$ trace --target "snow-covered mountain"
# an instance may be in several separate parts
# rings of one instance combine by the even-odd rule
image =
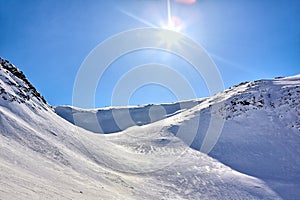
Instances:
[[[205,136],[206,136],[211,118],[218,116],[225,120],[223,128],[216,144],[209,155],[227,165],[240,172],[257,177],[263,180],[277,192],[282,196],[288,199],[292,199],[296,196],[300,196],[300,105],[300,75],[290,77],[242,83],[212,97],[197,100],[158,105],[152,105],[138,106],[126,108],[122,107],[112,107],[97,109],[86,110],[68,106],[59,106],[54,109],[61,116],[74,124],[73,118],[76,117],[76,124],[87,129],[91,128],[92,116],[96,114],[101,127],[109,126],[116,130],[121,130],[114,121],[113,111],[117,114],[123,116],[126,112],[123,110],[128,110],[133,120],[124,127],[126,128],[132,126],[143,124],[150,124],[147,128],[156,125],[149,120],[149,108],[162,107],[167,111],[158,117],[163,130],[176,135],[179,128],[185,133],[178,135],[182,140],[187,142],[193,149],[201,150]],[[218,105],[217,109],[213,110],[212,105]],[[109,129],[102,129],[107,131],[103,133],[110,133]],[[193,140],[189,139],[192,134]],[[196,130],[197,134],[192,132]]]
[[[1,86],[0,93],[2,99],[4,103],[11,102],[16,102],[19,104],[24,103],[28,106],[34,109],[38,108],[38,110],[42,108],[48,110],[49,106],[42,95],[41,95],[27,79],[22,71],[17,68],[6,60],[0,58],[1,71],[0,76],[0,81],[1,79],[0,86]]]
[[[133,108],[136,112],[133,122],[119,132],[111,134],[97,134],[74,125],[57,115],[25,77],[21,71],[7,61],[0,59],[0,193],[0,199],[283,199],[297,199],[299,195],[299,144],[299,76],[282,79],[249,83],[230,89],[211,98],[190,101],[176,108],[176,103],[168,104],[169,112],[162,114],[155,114],[155,110],[150,112],[150,118],[147,117],[147,106]],[[225,120],[224,128],[219,139],[209,155],[197,151],[203,140],[207,124],[214,114]],[[68,107],[58,107],[65,118],[72,122],[72,113],[99,113],[95,110],[85,110]],[[190,147],[184,143],[195,125],[200,125],[195,138]],[[106,133],[118,131],[114,129],[105,129]],[[108,116],[105,122],[112,123]],[[106,108],[106,110],[115,109],[120,108]],[[185,134],[177,134],[182,130]],[[218,104],[217,109],[211,109]]]
[[[113,133],[121,131],[133,126],[140,126],[148,124],[170,117],[179,113],[183,111],[191,108],[199,104],[206,99],[199,99],[197,100],[192,100],[180,102],[170,103],[166,103],[158,105],[148,104],[148,105],[116,107],[108,107],[96,109],[83,109],[72,106],[58,106],[54,107],[56,113],[68,121],[87,130],[97,133]],[[123,119],[128,117],[129,113],[131,120],[127,120],[120,128],[115,120],[115,116],[118,116],[119,119]],[[162,110],[165,112],[160,112]]]

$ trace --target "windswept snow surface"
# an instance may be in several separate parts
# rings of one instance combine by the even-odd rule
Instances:
[[[265,185],[262,181],[237,172],[225,166],[219,162],[199,152],[190,149],[178,139],[171,135],[162,135],[150,132],[144,132],[143,127],[134,127],[126,133],[120,133],[113,135],[97,135],[76,127],[66,122],[50,111],[41,110],[35,113],[24,104],[20,105],[14,102],[10,105],[22,112],[17,113],[10,107],[0,107],[1,133],[0,170],[0,199],[225,199],[279,199],[277,195]]]
[[[263,80],[241,84],[216,95],[205,102],[189,110],[192,114],[183,113],[168,119],[167,119],[171,125],[171,130],[177,130],[173,127],[179,127],[188,131],[185,133],[189,136],[188,130],[198,122],[199,128],[195,138],[190,146],[195,149],[200,150],[203,139],[206,133],[210,117],[222,116],[225,121],[223,129],[217,143],[209,154],[212,157],[240,172],[262,179],[276,192],[285,199],[298,199],[300,196],[300,103],[300,75],[291,77],[274,79],[275,80]],[[218,105],[218,110],[214,113],[210,111],[209,105]],[[183,141],[185,136],[182,136]]]
[[[158,121],[149,125],[131,127],[125,131],[109,135],[95,134],[75,126],[61,118],[53,112],[50,106],[46,104],[42,97],[16,67],[1,59],[0,78],[0,132],[0,199],[225,199],[279,199],[276,193],[271,190],[263,181],[237,172],[204,154],[189,148],[181,140],[166,132],[161,132],[162,122]]]
[[[212,97],[198,100],[185,102],[185,106],[181,109],[179,103],[168,104],[174,114],[160,116],[161,121],[154,123],[147,121],[141,121],[141,124],[149,124],[146,126],[142,126],[145,132],[155,126],[158,133],[175,135],[195,150],[202,150],[204,141],[215,137],[207,134],[212,118],[219,118],[224,120],[224,124],[219,137],[215,135],[216,143],[209,155],[235,170],[261,179],[284,199],[298,199],[300,195],[300,92],[300,75],[290,77],[279,78],[272,80],[262,80],[242,83]],[[80,127],[81,118],[86,119],[82,116],[114,109],[116,113],[120,112],[126,108],[110,107],[112,108],[85,110],[67,106],[56,107],[56,112],[73,123],[70,119],[77,114]],[[130,108],[126,109],[134,109],[139,111],[130,116],[134,119],[138,118],[142,119],[149,115],[149,105]],[[111,122],[115,120],[112,114],[106,120]],[[128,125],[128,127],[138,125],[137,123]],[[87,128],[83,124],[82,128]],[[102,125],[101,120],[98,124]],[[181,130],[180,134],[177,133]]]
[[[197,106],[180,112],[176,115],[142,126],[132,126],[121,132],[110,134],[96,134],[73,125],[57,115],[27,80],[12,64],[8,67],[8,62],[0,59],[0,157],[0,199],[282,199],[266,183],[258,178],[243,174],[200,152],[192,149],[179,138],[174,136],[172,126],[183,125],[197,116],[198,111]]]
[[[202,99],[185,101],[172,103],[168,103],[157,105],[150,104],[146,105],[120,107],[122,106],[114,107],[108,107],[97,109],[83,109],[72,106],[58,106],[54,107],[56,113],[63,118],[70,122],[87,130],[97,133],[113,133],[121,131],[133,126],[140,126],[148,124],[170,117],[193,107],[199,104],[205,100],[205,98]],[[117,119],[120,119],[121,122],[118,123]],[[130,120],[127,120],[129,116]]]

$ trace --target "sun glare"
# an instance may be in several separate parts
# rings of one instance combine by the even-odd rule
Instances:
[[[172,16],[171,11],[171,5],[170,0],[167,0],[167,10],[168,18],[167,23],[163,23],[161,26],[161,28],[170,30],[178,32],[180,32],[183,28],[182,24],[183,24],[181,19],[180,18],[176,16]]]
[[[177,32],[180,32],[186,28],[185,24],[182,19],[177,16],[173,15],[172,12],[171,6],[171,2],[170,0],[166,0],[167,4],[166,6],[167,10],[167,20],[166,18],[163,22],[156,24],[154,24],[148,21],[147,20],[135,15],[134,14],[122,9],[119,9],[121,12],[130,17],[150,27],[156,28],[160,28]],[[178,2],[177,3],[191,4],[197,1],[195,0],[178,0],[174,2]]]
[[[168,29],[163,30],[159,31],[159,36],[160,40],[159,41],[162,46],[167,49],[171,49],[180,47],[180,44],[182,40],[181,34],[177,34],[173,32],[175,30],[172,30],[168,28]]]
[[[161,26],[161,28],[170,30],[178,32],[182,31],[183,27],[184,27],[182,21],[179,17],[173,16],[168,20],[168,22],[167,23],[163,23]]]

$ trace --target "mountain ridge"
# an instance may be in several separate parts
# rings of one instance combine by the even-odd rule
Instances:
[[[159,118],[165,132],[175,135],[185,142],[192,148],[200,151],[206,137],[212,118],[218,116],[224,120],[224,125],[219,137],[215,138],[216,142],[209,155],[234,169],[238,171],[261,179],[272,185],[273,189],[287,199],[293,199],[295,194],[300,195],[297,189],[300,185],[300,153],[299,149],[300,139],[300,75],[278,78],[272,79],[266,79],[250,82],[245,82],[232,87],[209,98],[199,100],[190,105],[186,102],[185,107],[181,109],[176,103],[169,104],[173,109],[174,115],[167,115],[168,112],[159,112],[163,114]],[[65,106],[55,108],[56,112],[63,117],[70,117],[77,115],[77,125],[84,128],[90,124],[81,124],[81,114],[87,119],[88,114],[102,113],[102,109],[92,109],[88,110]],[[140,126],[137,119],[139,116],[129,113],[133,120],[126,126],[125,131],[131,127]],[[141,109],[140,119],[144,118],[144,115],[149,115],[148,109],[142,109],[148,106],[141,106],[134,109]],[[154,122],[147,121],[143,124],[145,127],[154,126]],[[105,119],[108,121],[114,121],[114,116],[109,114],[110,119]],[[65,108],[74,111],[62,114]],[[118,108],[111,107],[104,110],[117,109],[114,113],[118,113]],[[288,190],[284,185],[291,182]],[[184,133],[177,134],[180,128]],[[213,105],[217,105],[217,109],[212,109]],[[97,118],[101,127],[101,118]],[[154,107],[160,105],[149,105]],[[112,126],[116,126],[115,122]]]
[[[44,98],[28,80],[22,71],[8,61],[0,57],[0,68],[1,66],[0,83],[1,89],[0,94],[3,100],[16,101],[19,103],[23,103],[27,102],[28,103],[32,100],[36,99],[35,103],[37,103],[43,108],[50,107]],[[3,86],[7,85],[11,87],[6,88]],[[46,107],[44,106],[42,104],[46,105]],[[32,104],[33,106],[36,104]]]
[[[180,138],[177,133],[176,127],[183,128],[185,134],[189,134],[195,122],[199,122],[201,127],[210,121],[204,116],[204,121],[196,120],[200,116],[200,112],[209,115],[216,113],[210,113],[211,104],[210,99],[204,99],[199,102],[194,102],[195,106],[188,106],[180,110],[173,109],[165,118],[160,119],[150,115],[150,119],[155,119],[151,123],[128,127],[123,131],[112,134],[96,134],[69,123],[58,115],[34,93],[22,78],[17,77],[10,71],[1,66],[0,71],[0,87],[5,89],[8,94],[1,94],[0,103],[0,198],[7,199],[127,199],[247,199],[292,199],[297,197],[298,177],[280,182],[276,179],[271,183],[265,180],[239,172],[232,167],[226,166],[226,155],[222,164],[217,157],[220,149],[226,147],[222,143],[231,144],[223,140],[228,138],[226,134],[222,134],[212,153],[208,155],[202,153],[191,148],[183,142],[187,138]],[[297,170],[299,155],[296,148],[291,157],[286,157],[288,163],[292,157],[297,159],[295,169],[290,167],[287,173],[291,178]],[[290,144],[284,154],[294,149],[294,145],[298,142],[296,137],[284,144]],[[18,94],[20,88],[30,92],[23,95],[29,96],[29,100],[20,100],[23,96]],[[197,132],[200,141],[205,128],[201,128]],[[289,196],[281,191],[291,187]],[[235,142],[243,141],[239,136]],[[229,144],[230,153],[234,152]],[[233,153],[230,158],[236,159]],[[214,101],[219,102],[216,96]],[[230,120],[236,121],[239,117]],[[294,135],[295,130],[289,135]]]

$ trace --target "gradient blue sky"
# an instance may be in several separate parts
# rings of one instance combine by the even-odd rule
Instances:
[[[114,0],[110,1],[92,0],[0,0],[0,56],[8,60],[20,68],[26,74],[29,79],[45,97],[51,105],[72,104],[72,95],[73,85],[78,69],[85,58],[94,47],[109,37],[120,32],[135,28],[147,27],[147,25],[125,14],[124,11],[134,14],[144,20],[156,25],[167,18],[166,0]],[[194,4],[181,4],[171,1],[172,14],[181,18],[187,26],[183,32],[203,46],[210,54],[220,71],[226,88],[240,82],[273,77],[300,74],[300,0],[199,0]],[[96,106],[100,107],[110,105],[110,96],[116,80],[130,68],[143,63],[155,62],[176,67],[185,75],[197,92],[198,97],[207,96],[208,92],[202,80],[191,71],[185,69],[186,63],[173,55],[163,55],[168,53],[149,50],[142,52],[134,52],[121,58],[112,64],[102,82],[103,86],[99,87],[96,98]],[[153,103],[175,101],[176,97],[169,91],[156,85],[142,87],[132,97],[129,104]]]

